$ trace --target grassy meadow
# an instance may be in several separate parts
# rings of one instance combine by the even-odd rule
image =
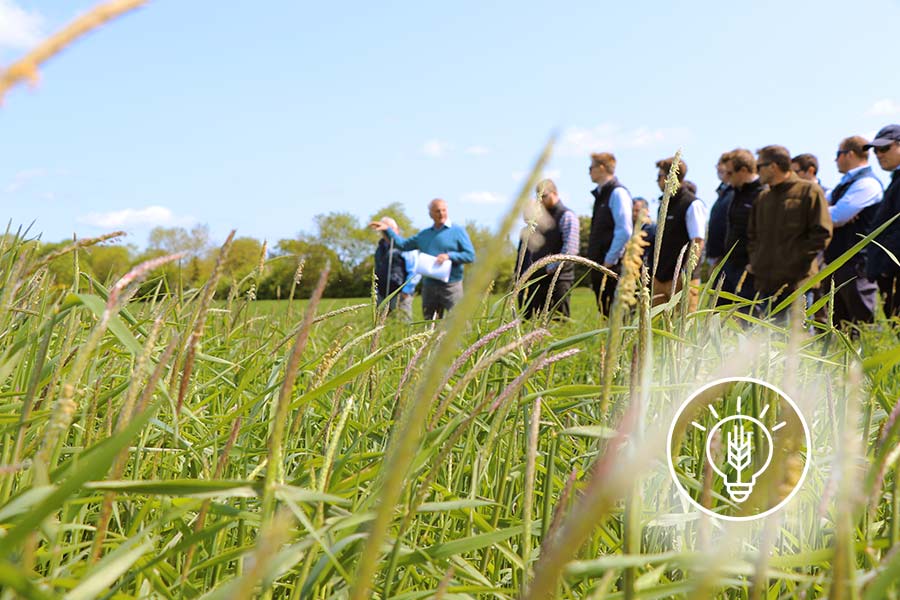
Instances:
[[[101,283],[79,265],[80,254],[113,236],[78,240],[43,257],[33,235],[10,231],[0,237],[0,600],[64,598],[68,600],[191,599],[508,599],[817,598],[877,600],[900,597],[900,375],[900,324],[882,317],[852,335],[831,324],[832,290],[807,308],[800,290],[770,312],[782,318],[762,320],[749,302],[704,283],[698,312],[688,313],[688,296],[678,293],[666,304],[651,308],[648,272],[640,267],[640,230],[627,246],[624,270],[610,318],[598,314],[590,290],[574,290],[571,320],[552,320],[545,311],[529,322],[517,315],[516,290],[494,289],[501,252],[548,160],[550,142],[494,237],[467,272],[465,297],[442,322],[422,322],[417,298],[412,323],[381,313],[371,298],[333,300],[321,297],[329,273],[326,266],[310,300],[262,301],[253,297],[268,268],[265,259],[225,297],[216,296],[234,234],[224,242],[208,281],[167,292],[159,269],[184,257],[158,256]],[[778,435],[791,457],[759,479],[748,506],[786,497],[806,471],[799,490],[783,508],[755,521],[730,522],[699,511],[680,493],[669,469],[667,435],[681,403],[698,387],[731,376],[759,378],[777,386],[794,399],[811,431],[808,447],[793,421]],[[37,67],[73,40],[145,0],[121,0],[78,19],[0,75],[0,94],[37,75]],[[702,439],[696,432],[671,458],[677,482],[713,512],[733,508],[721,479],[702,469]],[[72,283],[56,282],[48,265],[71,260]],[[672,172],[661,204],[661,224],[676,183]],[[872,239],[880,228],[833,264],[834,270]],[[684,258],[689,273],[699,258],[690,251]],[[825,282],[824,271],[804,285]]]
[[[490,289],[491,259],[474,269],[466,298],[443,323],[405,322],[377,311],[371,299],[282,301],[213,298],[216,282],[176,295],[131,296],[165,259],[156,259],[107,286],[82,275],[71,289],[55,285],[30,241],[8,234],[0,250],[0,449],[0,598],[673,598],[890,598],[898,595],[900,525],[896,470],[898,430],[897,328],[882,319],[854,339],[829,325],[801,326],[804,306],[794,303],[788,325],[759,321],[736,299],[716,308],[717,289],[705,285],[698,313],[688,314],[681,295],[651,311],[646,287],[634,280],[635,300],[619,303],[610,320],[597,315],[589,289],[574,290],[571,321],[518,320],[513,293]],[[664,459],[666,431],[679,404],[697,386],[730,374],[763,378],[789,392],[803,411],[812,432],[809,472],[799,492],[783,510],[751,523],[729,523],[694,510],[675,488]],[[680,471],[681,483],[723,501],[722,482]],[[796,473],[778,472],[758,488],[761,495],[796,480]],[[76,264],[84,240],[64,253]]]

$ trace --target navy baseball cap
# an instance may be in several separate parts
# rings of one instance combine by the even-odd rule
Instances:
[[[892,124],[884,127],[878,132],[873,140],[863,147],[867,150],[874,147],[880,147],[889,145],[895,142],[900,142],[900,125],[896,124]]]

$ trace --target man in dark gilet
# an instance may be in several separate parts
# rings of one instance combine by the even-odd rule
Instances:
[[[587,252],[587,258],[619,273],[621,269],[620,263],[626,243],[633,231],[632,208],[632,199],[627,189],[619,183],[615,176],[616,160],[613,153],[592,153],[589,174],[591,179],[597,186],[592,192],[594,203]],[[615,294],[616,280],[597,271],[591,271],[591,284],[597,298],[598,306],[603,313],[608,315]]]
[[[891,181],[884,193],[882,201],[877,211],[873,227],[876,228],[900,212],[900,124],[893,124],[883,127],[866,147],[874,149],[875,155],[882,169],[891,173]],[[885,251],[878,247],[870,247],[867,258],[867,276],[871,281],[876,281],[883,296],[885,313],[888,318],[900,316],[900,268]],[[886,250],[896,256],[900,255],[900,219],[892,222],[875,240]]]
[[[681,273],[688,267],[690,243],[695,243],[698,247],[698,252],[702,251],[707,217],[704,205],[698,199],[690,186],[684,185],[684,180],[687,170],[686,164],[679,159],[677,178],[680,184],[678,189],[669,199],[661,241],[658,263],[655,268],[653,286],[654,294],[652,300],[654,306],[670,301],[673,294],[682,289],[682,280]],[[689,302],[689,311],[696,310],[699,297],[699,259],[690,275]],[[666,178],[674,162],[674,156],[657,162],[658,174],[657,181],[660,191],[664,192]],[[657,221],[659,229],[663,216],[661,212]],[[681,272],[675,273],[681,259]]]
[[[749,261],[747,246],[747,226],[756,201],[764,188],[757,173],[757,164],[754,155],[747,149],[738,148],[728,154],[726,173],[734,189],[734,193],[728,210],[725,249],[731,253],[720,272],[724,278],[722,290],[751,300],[755,294],[755,279],[752,274],[746,271]]]
[[[709,213],[707,238],[706,243],[706,252],[707,260],[713,268],[721,261],[728,249],[725,244],[727,231],[727,216],[734,193],[728,174],[727,158],[729,153],[724,153],[720,157],[716,167],[717,176],[721,183],[716,190],[717,198]]]
[[[868,163],[868,151],[864,148],[869,141],[859,135],[843,139],[835,156],[836,167],[844,175],[837,186],[826,194],[834,229],[832,238],[824,253],[825,264],[833,262],[871,232],[878,206],[882,199],[883,187]],[[833,319],[835,323],[873,322],[877,292],[877,285],[865,278],[865,256],[867,251],[866,247],[844,264],[829,278],[824,281],[821,292],[828,293],[833,283],[835,290]]]
[[[578,255],[580,232],[579,221],[575,213],[560,201],[555,183],[549,179],[544,179],[537,185],[536,192],[545,212],[539,216],[536,232],[529,240],[530,257],[533,263],[553,254]],[[570,316],[569,292],[574,282],[574,265],[570,262],[561,261],[551,263],[534,273],[527,295],[531,299],[524,306],[526,318],[543,311],[549,297],[549,308],[551,312],[557,311],[566,317]]]

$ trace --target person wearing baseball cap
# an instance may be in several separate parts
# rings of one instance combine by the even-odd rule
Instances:
[[[872,148],[881,168],[892,173],[890,184],[884,192],[883,198],[875,218],[874,227],[876,228],[900,212],[900,124],[891,124],[882,128],[865,148]],[[887,317],[900,316],[900,268],[885,251],[876,246],[868,251],[866,274],[871,281],[876,281],[884,297],[884,309]],[[874,240],[896,256],[900,255],[900,218],[893,223]]]

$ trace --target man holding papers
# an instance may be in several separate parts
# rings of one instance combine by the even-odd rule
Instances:
[[[475,252],[470,239],[465,229],[450,222],[446,202],[441,199],[435,199],[429,203],[429,214],[433,221],[433,225],[408,238],[404,239],[382,222],[372,222],[369,226],[373,229],[380,231],[394,242],[394,247],[402,252],[417,249],[428,257],[420,255],[416,270],[424,275],[423,279],[422,298],[423,314],[426,319],[442,318],[445,312],[454,306],[463,295],[463,264],[474,262]],[[450,265],[449,276],[445,273],[448,261]]]

